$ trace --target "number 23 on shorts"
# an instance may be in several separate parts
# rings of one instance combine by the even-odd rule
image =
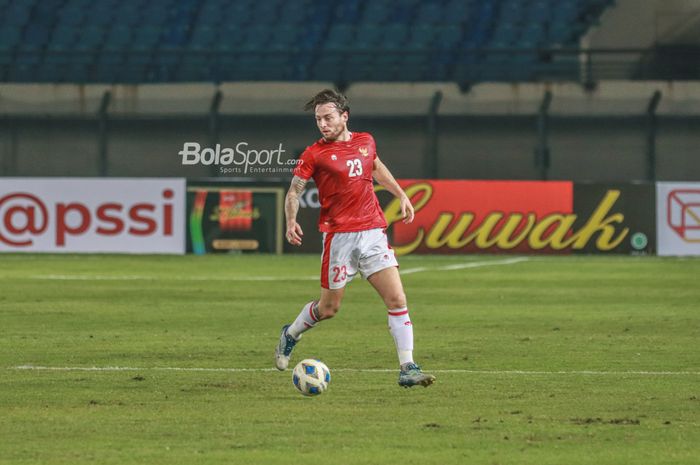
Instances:
[[[334,274],[333,281],[335,283],[339,283],[346,280],[347,276],[347,269],[345,265],[341,266],[335,266],[331,269]]]

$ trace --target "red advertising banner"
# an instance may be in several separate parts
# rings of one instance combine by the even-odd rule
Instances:
[[[253,219],[253,193],[250,191],[243,191],[223,190],[220,192],[219,205],[219,227],[221,231],[248,231],[252,229]]]
[[[566,253],[574,249],[583,247],[600,228],[590,222],[602,222],[605,218],[598,218],[600,211],[594,211],[592,219],[578,233],[572,229],[578,217],[573,212],[573,186],[572,182],[424,180],[399,180],[416,209],[416,219],[410,224],[402,223],[399,200],[393,200],[384,208],[388,223],[393,227],[393,245],[398,254],[417,253]]]
[[[623,183],[573,183],[569,181],[481,181],[459,180],[398,180],[400,184],[410,198],[416,210],[415,221],[409,225],[402,222],[399,200],[378,185],[375,189],[389,225],[390,242],[397,254],[530,253],[555,254],[583,253],[648,254],[655,252],[655,192],[653,184]],[[288,246],[287,252],[321,252],[321,240],[316,228],[319,207],[317,190],[311,187],[301,198],[298,220],[305,230],[304,249]]]

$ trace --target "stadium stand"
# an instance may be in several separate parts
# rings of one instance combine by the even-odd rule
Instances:
[[[557,61],[542,50],[578,46],[578,40],[613,0],[469,0],[403,1],[399,2],[358,0],[331,3],[306,0],[287,2],[280,0],[121,0],[26,0],[18,2],[0,0],[0,82],[140,83],[161,82],[280,81],[329,80],[335,82],[376,81],[533,81],[549,78],[576,79],[578,65],[575,56],[569,60]]]

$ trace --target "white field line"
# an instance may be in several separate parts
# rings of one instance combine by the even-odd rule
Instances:
[[[508,259],[480,262],[476,262],[457,264],[449,265],[437,268],[438,271],[450,271],[454,270],[476,268],[486,266],[510,265],[513,264],[527,261],[530,260],[526,257],[517,257]]]
[[[156,277],[145,275],[124,275],[120,276],[92,275],[49,274],[47,275],[34,275],[29,279],[40,280],[87,281],[206,281],[305,281],[318,280],[319,276],[242,276],[236,277],[214,276],[186,276]],[[399,272],[403,275],[407,275],[420,272],[431,271],[451,271],[463,269],[478,268],[488,266],[508,265],[528,261],[528,257],[518,257],[508,259],[461,263],[432,268],[426,267],[417,267],[404,269]]]
[[[526,376],[531,375],[581,375],[604,376],[625,376],[629,375],[648,376],[700,376],[700,371],[607,371],[585,370],[543,371],[513,370],[479,370],[457,369],[437,369],[428,371],[435,373],[454,373],[469,374]],[[188,367],[123,367],[117,366],[93,367],[64,367],[52,366],[21,365],[5,368],[9,370],[83,372],[109,372],[132,371],[164,371],[187,372],[223,372],[227,373],[246,372],[277,372],[277,368],[210,368]],[[351,368],[334,368],[333,371],[342,372],[380,373],[390,372],[394,373],[396,369],[369,368],[365,369]]]
[[[93,281],[297,281],[318,280],[319,276],[298,276],[294,277],[276,276],[245,276],[233,277],[211,276],[185,276],[163,277],[157,277],[142,275],[107,276],[99,275],[62,275],[53,274],[49,275],[35,275],[29,279],[40,280]]]
[[[414,268],[400,269],[400,274],[402,275],[406,275],[420,272],[429,271],[429,269],[425,267],[416,267]]]
[[[500,260],[494,260],[475,262],[460,263],[432,268],[422,267],[410,268],[399,271],[403,275],[427,271],[451,271],[463,269],[480,268],[479,267],[509,265],[527,261],[530,259],[526,257],[517,257],[513,258]]]

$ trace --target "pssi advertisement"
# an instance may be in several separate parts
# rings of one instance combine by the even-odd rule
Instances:
[[[0,252],[103,253],[150,253],[181,254],[185,252],[184,223],[185,195],[185,179],[167,178],[0,178]]]

